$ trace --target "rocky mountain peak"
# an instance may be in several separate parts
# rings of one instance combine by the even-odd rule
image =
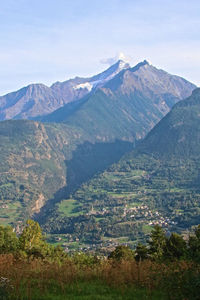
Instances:
[[[56,82],[50,87],[48,87],[43,84],[31,84],[17,91],[0,97],[0,120],[4,120],[12,118],[16,118],[31,119],[37,117],[46,115],[69,103],[83,99],[87,95],[95,93],[100,88],[108,88],[112,91],[116,90],[121,91],[123,95],[129,95],[136,91],[148,97],[152,98],[152,95],[163,95],[165,99],[167,94],[167,102],[171,101],[170,108],[174,103],[171,99],[171,95],[176,96],[176,102],[190,95],[195,86],[183,79],[177,76],[173,76],[164,71],[158,69],[154,67],[146,60],[139,63],[132,68],[127,61],[126,57],[121,53],[116,62],[104,71],[94,76],[86,78],[76,77],[63,82]]]

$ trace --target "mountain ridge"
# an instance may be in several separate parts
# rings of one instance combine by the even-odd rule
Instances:
[[[31,84],[18,90],[2,96],[0,96],[0,121],[8,119],[30,119],[38,117],[41,115],[45,115],[50,113],[55,110],[67,103],[73,102],[78,100],[85,96],[93,90],[104,84],[108,80],[109,80],[124,68],[128,68],[129,65],[119,60],[119,61],[110,67],[106,70],[98,74],[91,77],[87,78],[76,77],[63,82],[57,82],[53,84],[49,87],[41,83]]]
[[[167,113],[175,103],[190,95],[195,86],[181,78],[168,73],[151,66],[146,60],[132,68],[125,68],[101,87],[84,97],[83,102],[78,105],[68,104],[39,120],[43,122],[63,122],[69,125],[81,128],[100,139],[101,140],[107,140],[121,139],[129,141],[135,141],[144,137],[147,132]]]
[[[145,60],[134,67],[132,67],[127,63],[122,60],[118,60],[117,62],[104,71],[91,77],[85,78],[77,77],[61,82],[56,82],[49,87],[41,83],[31,84],[16,91],[2,96],[0,98],[0,121],[8,119],[34,119],[51,113],[62,107],[68,103],[74,102],[83,98],[87,95],[92,94],[100,88],[107,87],[107,84],[120,74],[124,74],[128,69],[131,73],[135,73],[145,67],[145,72],[138,77],[144,76],[146,79],[145,75],[152,66]],[[176,78],[177,81],[184,81],[185,87],[185,92],[180,83],[180,87],[176,90],[181,94],[177,94],[177,100],[182,99],[189,95],[187,90],[192,91],[196,86],[180,77],[172,75],[174,76],[171,78]],[[156,69],[157,73],[160,70]],[[180,93],[181,88],[182,92]],[[135,78],[136,82],[137,78]]]

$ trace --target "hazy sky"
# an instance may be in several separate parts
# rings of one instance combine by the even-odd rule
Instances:
[[[34,82],[41,82],[49,85],[56,81],[63,81],[76,75],[85,76],[95,74],[108,67],[105,62],[111,63],[121,51],[130,58],[132,66],[142,60],[147,59],[155,66],[174,74],[180,75],[200,86],[200,0],[89,0],[1,0],[0,7],[0,95]]]

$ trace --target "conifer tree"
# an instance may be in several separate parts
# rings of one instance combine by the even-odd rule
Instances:
[[[154,228],[151,233],[150,240],[148,241],[149,247],[149,253],[151,258],[158,260],[162,259],[164,251],[164,249],[166,245],[166,238],[165,233],[162,228],[158,225],[155,225]]]

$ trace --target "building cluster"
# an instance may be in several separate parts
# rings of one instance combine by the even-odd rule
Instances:
[[[0,204],[0,208],[4,209],[8,209],[9,208],[7,204],[2,204],[1,206]]]
[[[162,214],[157,211],[153,211],[146,205],[144,205],[132,207],[127,208],[127,205],[126,205],[123,212],[123,217],[134,219],[144,219],[145,222],[148,221],[148,225],[153,226],[158,225],[166,228],[170,226],[176,225],[177,223],[169,219],[171,218],[162,216]]]

